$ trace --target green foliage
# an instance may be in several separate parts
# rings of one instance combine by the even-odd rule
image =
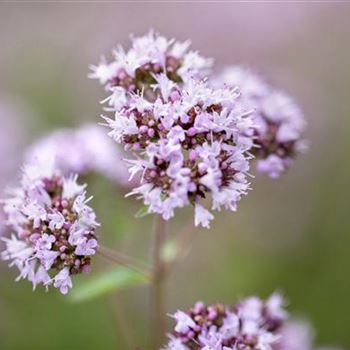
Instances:
[[[119,290],[148,283],[148,279],[140,273],[126,267],[118,267],[102,273],[80,282],[75,285],[68,297],[71,302],[83,302],[91,300]]]
[[[148,206],[142,206],[135,215],[135,218],[140,219],[138,218],[142,218],[150,214],[148,210],[149,209]]]

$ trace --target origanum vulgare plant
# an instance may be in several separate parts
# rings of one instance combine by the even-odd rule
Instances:
[[[119,46],[113,53],[113,60],[109,63],[103,58],[98,65],[91,66],[90,78],[99,80],[108,95],[105,100],[104,129],[96,124],[74,129],[60,130],[38,141],[27,151],[19,185],[11,190],[2,204],[11,238],[3,238],[5,245],[1,257],[20,271],[18,279],[28,279],[36,287],[39,283],[48,288],[52,285],[65,295],[73,287],[72,276],[90,271],[94,255],[99,254],[123,267],[124,284],[139,282],[151,284],[153,350],[165,349],[172,350],[277,350],[312,349],[309,326],[289,321],[280,294],[273,294],[266,302],[254,297],[244,299],[232,306],[217,304],[208,306],[200,302],[186,312],[178,311],[172,315],[176,322],[174,331],[170,333],[168,343],[165,338],[164,282],[174,264],[181,260],[191,240],[196,226],[210,227],[215,211],[225,210],[236,211],[238,202],[250,192],[254,169],[276,179],[291,166],[298,154],[306,148],[303,134],[305,123],[302,112],[290,97],[271,86],[255,73],[244,67],[229,67],[216,74],[212,74],[213,60],[200,56],[198,52],[190,50],[190,43],[170,40],[151,31],[144,36],[132,39],[132,46],[128,51]],[[92,172],[98,173],[107,177],[144,202],[138,217],[153,213],[155,222],[152,244],[153,256],[151,266],[125,254],[103,247],[98,242],[99,222],[90,204],[87,186],[80,183],[78,177]],[[194,208],[194,220],[172,241],[171,254],[164,254],[169,247],[166,235],[166,223],[175,215],[176,209],[189,206]],[[94,285],[102,281],[95,278],[89,286],[89,291],[95,293]],[[128,167],[130,175],[129,182],[126,176]]]

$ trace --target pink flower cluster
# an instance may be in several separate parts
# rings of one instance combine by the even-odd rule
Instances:
[[[170,317],[175,318],[176,324],[174,330],[169,336],[169,341],[163,350],[310,350],[314,349],[313,342],[314,335],[312,327],[305,321],[290,320],[287,311],[283,308],[284,300],[279,294],[275,293],[265,301],[255,297],[249,297],[232,306],[218,304],[207,306],[201,302],[196,303],[188,312],[178,311]]]
[[[134,78],[131,86],[111,77],[107,79],[101,72],[105,72],[105,63],[95,68],[92,77],[100,79],[113,94],[104,101],[109,103],[107,109],[114,112],[114,117],[105,117],[106,125],[112,130],[108,133],[114,140],[136,154],[136,159],[129,160],[131,176],[141,173],[141,185],[130,193],[139,195],[148,207],[148,212],[161,214],[166,220],[174,216],[174,209],[191,204],[195,207],[195,224],[208,227],[214,215],[202,205],[206,198],[211,198],[211,210],[225,209],[236,210],[237,203],[250,187],[247,177],[251,156],[248,152],[253,145],[253,135],[254,131],[250,108],[243,105],[238,99],[239,94],[236,88],[226,87],[213,89],[207,81],[198,79],[205,75],[210,61],[201,58],[189,59],[195,54],[174,48],[187,48],[188,45],[168,41],[152,32],[144,37],[134,39],[132,47],[127,53],[119,49],[114,63],[107,67],[117,75],[122,72]],[[167,61],[176,57],[176,68],[169,69]],[[160,65],[163,69],[149,71],[151,65]],[[147,79],[138,73],[141,68],[147,71]],[[130,64],[129,56],[135,58],[137,64]]]
[[[265,302],[256,297],[252,297],[245,299],[233,306],[229,306],[218,304],[207,306],[201,302],[196,303],[194,307],[187,312],[178,311],[172,316],[176,321],[176,325],[173,333],[169,335],[170,340],[164,350],[257,350],[272,350],[274,345],[278,343],[280,330],[287,317],[287,313],[282,306],[283,299],[278,294],[274,294]]]
[[[49,162],[45,166],[37,165],[29,165],[24,168],[20,186],[11,191],[11,196],[4,201],[4,211],[6,215],[7,223],[13,233],[11,238],[3,238],[5,249],[1,255],[2,259],[10,261],[10,266],[16,266],[20,272],[18,279],[27,279],[32,282],[34,290],[39,283],[47,287],[52,284],[65,295],[72,286],[71,275],[90,271],[91,256],[95,254],[98,247],[96,232],[97,223],[95,213],[86,203],[92,198],[86,198],[86,186],[77,183],[77,176],[63,177]]]
[[[181,43],[163,37],[151,31],[147,35],[132,39],[132,47],[127,51],[120,47],[114,51],[114,60],[108,64],[104,58],[98,66],[92,66],[91,78],[98,79],[111,96],[104,100],[106,112],[114,112],[114,117],[104,116],[107,125],[110,129],[109,136],[135,154],[135,159],[129,160],[131,177],[140,173],[141,183],[131,193],[139,196],[147,207],[149,213],[157,213],[167,220],[173,216],[175,209],[191,204],[195,209],[195,224],[208,227],[214,216],[203,204],[205,200],[212,210],[228,209],[235,210],[240,199],[250,188],[248,177],[251,158],[258,158],[258,170],[276,178],[290,166],[296,154],[304,148],[305,144],[301,137],[305,124],[301,111],[288,96],[274,90],[253,73],[238,67],[227,69],[220,75],[207,80],[212,60],[201,57],[198,53],[189,51],[189,42]]]
[[[234,66],[225,68],[222,73],[214,79],[214,86],[221,86],[225,84],[228,86],[239,86],[241,93],[240,99],[246,104],[254,108],[255,138],[256,147],[253,152],[257,159],[257,171],[266,173],[273,178],[277,178],[293,164],[294,159],[297,154],[304,151],[307,147],[306,141],[302,137],[306,124],[302,111],[295,103],[292,98],[282,92],[275,89],[266,83],[260,76],[246,68],[238,66]]]
[[[105,176],[120,186],[127,187],[131,185],[127,178],[129,177],[127,167],[123,159],[124,155],[122,150],[119,150],[111,139],[107,136],[102,127],[94,124],[87,124],[75,129],[64,129],[56,131],[41,139],[34,143],[27,151],[25,157],[25,162],[30,163],[35,162],[44,165],[54,159],[55,167],[60,170],[66,175],[73,173],[81,175],[86,175],[92,172]]]
[[[127,52],[120,45],[113,52],[114,60],[108,64],[103,56],[99,65],[92,65],[90,77],[97,80],[109,90],[113,91],[116,95],[121,94],[125,91],[133,93],[139,93],[142,91],[150,98],[154,97],[151,85],[155,83],[155,76],[162,73],[167,75],[171,80],[177,83],[186,81],[190,78],[202,78],[206,76],[212,65],[213,60],[202,57],[195,51],[189,51],[190,41],[178,42],[173,39],[169,40],[151,30],[145,36],[139,37],[132,37],[132,46]]]

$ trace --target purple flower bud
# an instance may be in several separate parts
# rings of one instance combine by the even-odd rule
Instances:
[[[150,172],[150,176],[153,178],[155,178],[157,176],[157,172],[155,170],[151,170]]]
[[[63,208],[67,208],[68,204],[68,201],[67,200],[63,200],[61,201],[61,205]]]
[[[195,314],[199,314],[199,313],[203,312],[204,308],[205,308],[205,304],[204,303],[199,301],[199,302],[196,303],[194,307],[193,311]]]
[[[68,231],[69,231],[72,225],[71,223],[67,222],[65,222],[63,226],[64,229]]]
[[[142,134],[143,134],[147,133],[148,129],[149,128],[145,125],[142,125],[139,129]]]
[[[136,151],[141,149],[141,145],[138,143],[134,143],[132,147],[134,151],[135,150]]]
[[[192,161],[195,161],[196,160],[198,155],[196,150],[191,150],[189,155],[189,159]]]
[[[85,265],[82,267],[82,271],[85,273],[89,273],[91,270],[91,269],[90,265]]]
[[[180,100],[181,96],[179,92],[175,90],[170,94],[170,100],[173,102]]]
[[[190,127],[192,128],[188,129],[187,134],[188,136],[193,137],[197,132],[197,131],[194,127]]]
[[[189,117],[187,114],[182,114],[180,117],[181,122],[185,124],[186,124],[188,123],[190,118]]]
[[[153,137],[155,134],[155,133],[154,129],[148,129],[147,133],[149,137]]]
[[[207,317],[208,317],[209,320],[214,320],[218,315],[216,311],[216,310],[209,308],[209,312]]]

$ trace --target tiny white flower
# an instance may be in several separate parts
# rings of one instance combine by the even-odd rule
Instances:
[[[214,216],[206,209],[202,206],[198,204],[195,204],[195,226],[199,226],[200,225],[204,227],[209,228],[210,226],[210,221],[214,219]]]

